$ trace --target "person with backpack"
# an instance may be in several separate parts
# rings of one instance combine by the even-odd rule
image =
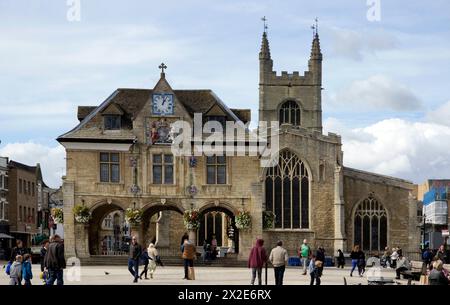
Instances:
[[[309,258],[311,254],[311,251],[306,239],[304,239],[302,245],[300,246],[299,253],[300,258],[303,272],[302,275],[306,275],[307,271],[308,263]]]
[[[21,285],[22,277],[22,262],[23,258],[21,255],[17,255],[15,258],[14,262],[12,263],[9,271],[10,281],[9,285]]]
[[[251,250],[248,261],[248,268],[251,268],[252,272],[251,285],[254,285],[255,280],[257,275],[258,277],[258,284],[262,286],[262,269],[266,263],[268,259],[265,248],[263,247],[264,245],[264,240],[262,239],[257,239],[255,245]]]
[[[48,277],[46,285],[53,285],[56,280],[57,285],[64,285],[63,275],[63,271],[66,267],[66,263],[64,251],[64,245],[59,235],[55,234],[50,240],[50,243],[46,254],[44,260],[44,266],[48,271]]]
[[[136,236],[133,236],[129,247],[128,268],[129,272],[131,273],[134,278],[133,283],[137,283],[138,282],[139,274],[139,262],[142,252],[142,247],[138,244]]]
[[[33,277],[32,270],[32,266],[31,255],[29,254],[25,254],[23,258],[22,269],[22,277],[24,281],[24,285],[27,286],[31,286],[31,280]]]

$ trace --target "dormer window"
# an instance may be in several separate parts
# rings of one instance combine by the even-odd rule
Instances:
[[[219,122],[217,123],[221,124],[222,128],[225,128],[226,126],[226,120],[227,120],[226,116],[210,115],[206,116],[205,117],[205,121],[204,123],[212,121]]]
[[[300,108],[296,102],[291,100],[287,101],[281,105],[279,112],[279,118],[280,124],[290,124],[295,126],[299,126],[301,117]]]
[[[107,130],[120,130],[121,126],[121,116],[117,115],[105,115],[104,118],[104,129]]]

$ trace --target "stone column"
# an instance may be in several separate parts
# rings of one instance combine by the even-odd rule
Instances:
[[[63,184],[62,188],[63,194],[63,199],[64,207],[63,205],[64,223],[64,241],[65,253],[66,257],[73,257],[77,256],[75,245],[75,240],[77,237],[75,233],[75,227],[73,211],[72,211],[75,203],[74,192],[74,182],[66,180],[66,178],[63,178]]]
[[[343,172],[341,166],[337,166],[335,169],[334,182],[335,186],[334,191],[335,189],[334,196],[334,229],[334,250],[335,252],[339,249],[346,252],[345,245],[345,214],[344,210],[343,187]]]
[[[90,256],[89,249],[89,238],[88,234],[89,230],[89,226],[90,225],[86,224],[75,223],[75,237],[76,235],[75,245],[77,256],[80,258],[87,258]]]
[[[163,211],[161,212],[161,216],[159,219],[156,224],[156,236],[158,248],[168,248],[170,244],[169,236],[170,226],[170,212],[168,211]]]
[[[246,260],[252,247],[254,243],[257,238],[262,238],[263,232],[262,228],[263,226],[262,222],[263,200],[262,194],[263,190],[262,183],[253,183],[251,187],[251,200],[244,200],[244,207],[246,210],[251,212],[252,222],[252,226],[250,230],[246,231],[239,230],[239,247],[238,260]]]

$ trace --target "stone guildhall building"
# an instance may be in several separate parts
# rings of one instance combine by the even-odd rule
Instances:
[[[314,35],[307,72],[280,73],[274,71],[267,33],[264,31],[259,56],[259,121],[278,121],[279,153],[273,167],[261,167],[259,156],[225,156],[176,156],[171,151],[170,125],[179,119],[193,124],[195,114],[201,114],[204,123],[210,121],[248,123],[251,119],[250,109],[231,109],[211,90],[178,90],[171,87],[162,66],[161,78],[152,88],[134,89],[117,89],[98,106],[78,106],[79,125],[57,138],[66,150],[67,170],[63,182],[65,247],[67,255],[88,259],[102,253],[106,217],[109,227],[116,227],[112,243],[119,249],[124,237],[132,231],[143,245],[155,240],[162,255],[179,256],[180,238],[186,230],[183,224],[183,212],[195,209],[200,212],[200,227],[189,231],[190,237],[200,246],[215,234],[219,246],[237,254],[238,259],[246,259],[256,238],[264,238],[267,247],[272,247],[279,239],[283,240],[290,256],[295,256],[304,237],[314,246],[324,246],[328,255],[332,255],[339,249],[349,252],[354,244],[360,244],[364,250],[372,253],[380,251],[387,247],[400,246],[406,251],[416,251],[420,241],[420,233],[417,221],[417,189],[411,182],[346,167],[340,136],[333,133],[323,134],[322,127],[322,55],[318,32]],[[129,207],[142,210],[142,221],[131,228],[123,221],[123,212]],[[88,223],[76,223],[72,208],[78,205],[87,206],[92,216]],[[237,228],[234,217],[243,211],[251,215],[251,226],[243,231]],[[268,227],[262,223],[265,210],[274,214],[273,224]]]

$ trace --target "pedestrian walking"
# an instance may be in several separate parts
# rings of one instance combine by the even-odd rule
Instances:
[[[44,263],[45,256],[48,250],[49,242],[50,241],[46,239],[41,243],[40,256],[40,266],[41,272],[44,272],[45,268]]]
[[[308,266],[308,270],[310,277],[310,284],[311,286],[314,285],[316,279],[317,273],[317,268],[315,264],[316,260],[316,259],[315,255],[312,255],[309,262]],[[318,285],[320,285],[320,277],[317,284]]]
[[[24,285],[27,286],[31,286],[31,279],[33,278],[32,269],[32,263],[31,256],[30,254],[26,254],[23,256],[22,271],[22,277],[24,281]]]
[[[143,270],[140,274],[139,278],[142,280],[142,277],[145,273],[145,279],[149,280],[148,275],[148,269],[150,258],[148,254],[148,250],[144,248],[141,255],[140,261],[141,265],[144,265],[144,269]]]
[[[133,236],[130,245],[129,250],[128,265],[128,269],[134,278],[133,282],[136,283],[138,282],[139,274],[139,262],[142,252],[142,247],[138,244],[136,236]]]
[[[358,260],[358,272],[360,276],[361,278],[365,272],[366,264],[365,253],[361,250],[359,251]]]
[[[147,250],[148,255],[150,260],[149,261],[149,266],[150,278],[153,279],[154,272],[156,271],[157,266],[157,262],[160,261],[158,252],[154,244],[152,243],[151,242]]]
[[[274,248],[272,250],[269,257],[269,260],[274,267],[275,285],[283,285],[283,281],[285,269],[285,267],[288,261],[288,255],[287,250],[282,247],[283,244],[281,240],[277,242],[277,246]]]
[[[248,261],[248,268],[251,268],[252,272],[251,285],[254,285],[255,280],[257,275],[258,279],[258,284],[262,286],[262,269],[266,263],[268,258],[266,252],[265,248],[263,247],[264,243],[264,239],[257,239],[255,245],[251,250]]]
[[[325,250],[324,248],[319,246],[316,252],[316,262],[315,262],[317,269],[317,274],[316,281],[318,276],[319,279],[319,285],[320,283],[320,277],[321,277],[323,273],[323,269],[325,264]]]
[[[338,249],[337,264],[337,268],[341,268],[343,269],[345,265],[345,258],[344,254],[341,249]]]
[[[299,255],[301,262],[303,272],[302,275],[306,275],[307,271],[309,258],[311,254],[311,250],[307,242],[307,239],[304,239],[302,244],[299,249]]]
[[[62,241],[59,235],[54,235],[51,239],[48,248],[47,252],[44,259],[44,266],[48,271],[49,275],[46,284],[49,285],[53,285],[56,280],[57,285],[64,285],[63,276],[63,271],[66,267],[66,262],[64,252],[64,246]]]
[[[22,277],[22,262],[23,258],[21,255],[17,255],[14,260],[10,268],[10,285],[21,285]]]
[[[352,266],[351,272],[350,273],[350,277],[354,276],[353,275],[354,270],[358,267],[359,260],[361,254],[359,253],[361,252],[360,247],[359,245],[355,245],[352,250],[350,255]],[[359,268],[358,268],[358,272],[360,272]]]
[[[182,279],[189,280],[195,280],[194,261],[196,257],[196,249],[195,247],[190,240],[186,239],[188,240],[184,240],[184,243],[182,247],[183,252],[182,257],[184,261],[184,278]]]
[[[182,237],[181,239],[180,248],[181,253],[183,253],[184,242],[187,240],[189,240],[189,236],[187,232],[185,232]]]

